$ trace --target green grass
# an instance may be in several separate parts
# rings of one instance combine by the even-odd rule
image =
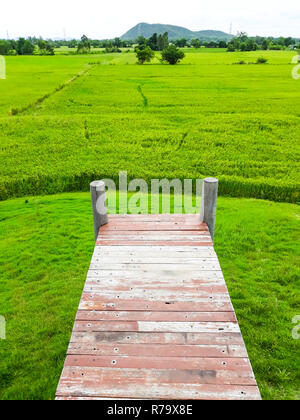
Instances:
[[[220,180],[220,193],[233,196],[263,198],[276,201],[299,202],[300,190],[299,174],[300,164],[299,132],[300,128],[300,84],[291,77],[293,51],[238,53],[202,49],[186,51],[186,59],[178,66],[162,65],[157,57],[151,65],[137,66],[134,53],[43,57],[7,57],[7,80],[0,80],[0,161],[0,199],[34,194],[74,191],[86,191],[91,180],[104,177],[117,178],[119,170],[127,170],[130,178],[142,177],[148,181],[153,178],[197,178],[203,176],[217,176]],[[253,64],[262,55],[269,59],[266,65],[232,65],[240,60]]]
[[[7,318],[7,341],[0,340],[0,399],[53,399],[61,372],[76,313],[93,249],[93,228],[89,193],[73,193],[53,196],[21,198],[0,203],[0,261],[1,267],[0,298],[0,314]],[[218,205],[215,245],[263,398],[268,399],[300,399],[299,354],[300,340],[292,340],[292,318],[300,313],[300,254],[299,250],[300,214],[299,207],[293,204],[275,203],[250,199],[239,199],[220,197]]]

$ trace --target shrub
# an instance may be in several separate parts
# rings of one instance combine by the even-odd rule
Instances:
[[[264,57],[259,57],[256,62],[256,64],[266,64],[268,61],[269,60]]]
[[[229,44],[227,50],[229,52],[235,52],[235,46],[233,44]]]

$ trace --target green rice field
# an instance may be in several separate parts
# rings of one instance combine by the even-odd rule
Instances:
[[[143,178],[148,181],[153,178],[198,178],[204,176],[217,176],[220,180],[220,193],[232,196],[262,198],[276,201],[299,202],[300,122],[300,83],[291,77],[293,52],[284,51],[241,53],[229,53],[217,50],[186,50],[186,57],[179,66],[162,65],[158,56],[150,65],[138,66],[134,53],[80,55],[59,55],[52,57],[7,57],[7,80],[0,80],[0,199],[38,194],[74,191],[87,191],[90,180],[106,177],[117,179],[119,170],[127,170],[129,178]],[[266,65],[252,64],[262,55],[269,59]],[[245,65],[235,64],[243,60]]]

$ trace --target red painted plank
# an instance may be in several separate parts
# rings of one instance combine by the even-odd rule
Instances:
[[[168,355],[168,357],[189,357],[212,358],[219,358],[223,357],[230,358],[247,358],[247,353],[245,350],[244,346],[227,346],[205,345],[181,345],[167,344],[163,345],[153,344],[144,344],[138,345],[113,343],[107,344],[99,344],[95,345],[82,343],[80,340],[77,342],[71,342],[68,351],[68,355],[81,355],[104,356],[131,356],[154,357],[159,357],[164,355]]]
[[[159,399],[259,399],[259,393],[256,386],[247,384],[252,381],[251,376],[246,372],[241,373],[240,377],[233,371],[229,372],[198,370],[187,370],[171,369],[167,371],[159,369],[155,370],[142,369],[92,368],[65,367],[61,379],[57,394],[59,396],[69,395],[69,397],[93,397]],[[235,382],[239,385],[230,385]]]
[[[172,222],[167,223],[167,222],[163,223],[157,222],[149,223],[145,222],[127,223],[123,223],[111,222],[101,227],[100,232],[111,231],[121,231],[119,230],[128,231],[153,231],[151,232],[158,231],[203,231],[208,232],[207,226],[202,226],[196,223],[192,223]]]
[[[169,333],[149,332],[145,333],[137,332],[73,332],[71,339],[71,342],[80,342],[84,344],[89,344],[94,345],[106,343],[118,343],[122,344],[127,343],[136,345],[137,344],[152,344],[195,345],[244,346],[244,343],[240,332],[235,333],[231,333],[220,331],[217,333],[183,333],[175,332]]]
[[[125,368],[148,369],[174,369],[174,365],[178,370],[192,370],[196,369],[203,370],[211,370],[243,372],[250,372],[252,375],[252,370],[248,358],[211,358],[177,357],[167,357],[166,352],[161,357],[146,357],[138,356],[134,357],[108,356],[87,356],[83,355],[67,356],[65,366],[88,367],[104,367]],[[252,377],[252,380],[250,384],[255,384]]]
[[[186,284],[182,286],[174,287],[170,287],[166,288],[166,285],[161,285],[150,286],[146,285],[146,286],[140,284],[138,285],[127,284],[114,286],[112,282],[109,286],[109,290],[112,292],[125,291],[129,292],[142,290],[151,292],[152,291],[158,291],[162,293],[172,293],[191,292],[198,293],[198,295],[203,292],[208,293],[226,293],[227,289],[225,285],[215,285],[211,286],[193,285]],[[101,292],[104,288],[100,281],[99,283],[95,282],[87,282],[84,289],[85,293],[96,292]]]
[[[99,246],[168,246],[170,245],[170,241],[132,241],[128,240],[124,241],[120,240],[103,240],[99,239],[101,240],[97,240],[96,245]],[[195,246],[212,247],[213,243],[208,241],[206,242],[200,242],[195,241],[191,242],[183,241],[172,241],[171,245],[176,246],[182,246],[180,247],[189,246]]]
[[[150,301],[146,299],[124,300],[111,299],[103,297],[103,299],[96,301],[94,299],[88,300],[83,296],[79,306],[79,310],[84,310],[129,311],[133,310],[136,311],[165,311],[169,312],[172,311],[181,312],[185,311],[198,312],[221,312],[232,311],[233,309],[230,299],[226,302],[221,302],[213,299],[209,302],[207,301],[199,302],[187,301],[189,302],[171,301]]]
[[[100,231],[99,236],[103,237],[112,236],[146,236],[146,235],[163,237],[168,236],[168,237],[177,236],[210,236],[208,229],[204,230],[193,230],[188,232],[180,230],[172,230],[167,232],[159,230],[158,231],[148,230],[150,231],[139,230],[133,231],[135,230],[126,230],[122,229],[118,230],[104,230],[101,227]]]
[[[181,221],[185,222],[188,221],[192,221],[193,223],[197,223],[201,225],[207,225],[204,223],[200,223],[200,219],[199,214],[145,214],[147,215],[139,214],[124,215],[118,214],[113,215],[108,215],[109,222],[115,221],[126,222],[137,222],[135,221],[144,222],[151,222],[155,221],[159,222]]]
[[[114,320],[123,321],[158,321],[164,322],[173,321],[178,322],[182,321],[201,322],[237,322],[234,312],[143,312],[129,311],[125,312],[105,311],[78,311],[76,319],[78,321],[116,321]]]
[[[115,321],[76,321],[74,327],[74,331],[80,332],[91,331],[95,332],[100,331],[118,331],[125,332],[129,331],[142,332],[191,332],[213,332],[218,333],[219,331],[234,332],[238,332],[239,330],[237,323],[213,322],[158,322],[136,321]]]

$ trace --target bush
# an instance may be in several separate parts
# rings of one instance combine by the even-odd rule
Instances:
[[[169,64],[174,65],[175,65],[181,61],[185,56],[184,52],[174,45],[170,45],[170,46],[163,50],[162,53],[162,61],[168,62]]]
[[[273,50],[278,51],[283,49],[282,46],[278,45],[271,44],[269,48],[271,50]]]
[[[227,50],[227,52],[235,52],[235,46],[233,44],[229,44]]]
[[[268,61],[269,60],[264,57],[259,57],[256,62],[256,64],[266,64]]]

